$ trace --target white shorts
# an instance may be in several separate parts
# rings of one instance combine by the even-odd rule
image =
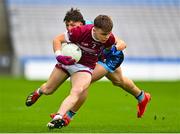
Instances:
[[[58,63],[56,65],[57,68],[60,68],[69,75],[71,75],[76,72],[86,72],[91,74],[92,76],[93,69],[90,68],[81,64],[66,65]]]

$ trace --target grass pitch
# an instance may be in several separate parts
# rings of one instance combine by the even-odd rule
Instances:
[[[174,82],[135,82],[140,87],[151,93],[152,99],[143,118],[139,119],[136,116],[136,108],[137,102],[135,98],[126,92],[119,88],[114,86],[109,82],[97,82],[93,84],[89,90],[89,95],[87,100],[80,110],[75,116],[73,120],[68,127],[60,129],[49,130],[46,125],[50,120],[49,114],[57,111],[62,100],[68,95],[70,86],[69,82],[65,82],[53,95],[47,96],[43,96],[31,107],[25,107],[25,100],[28,94],[41,85],[44,81],[29,81],[22,79],[17,79],[5,77],[0,77],[0,132],[7,132],[26,133],[24,132],[39,133],[57,132],[64,133],[110,133],[123,133],[130,132],[134,133],[139,132],[180,132],[180,81]]]

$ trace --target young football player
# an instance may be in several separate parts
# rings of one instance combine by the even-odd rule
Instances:
[[[48,127],[51,128],[55,128],[60,127],[59,124],[66,113],[74,107],[80,98],[80,96],[86,91],[89,86],[91,82],[93,69],[95,68],[96,63],[98,60],[98,56],[101,52],[101,50],[105,48],[109,48],[113,45],[116,44],[116,49],[119,50],[122,45],[116,39],[112,33],[113,23],[110,17],[106,15],[100,15],[96,17],[94,21],[94,25],[87,25],[79,27],[74,28],[70,30],[65,33],[58,36],[53,40],[53,49],[55,53],[58,62],[56,66],[59,69],[57,74],[58,78],[53,75],[53,78],[51,74],[50,78],[47,83],[50,82],[55,83],[56,87],[58,81],[58,86],[66,79],[70,76],[71,86],[70,94],[64,99],[58,112],[59,114],[54,117],[52,121],[48,123]],[[82,56],[80,60],[76,63],[74,59],[71,58],[73,57],[62,55],[61,50],[61,45],[65,42],[71,42],[76,44],[81,48],[82,52]],[[27,104],[28,105],[29,100],[33,99],[34,95],[32,97],[28,97],[26,105]],[[41,89],[43,89],[43,86],[47,86],[49,84],[41,85]],[[39,89],[37,93],[38,95],[41,90]],[[58,77],[60,76],[61,78]]]
[[[147,104],[150,99],[150,98],[149,94],[142,91],[137,87],[135,85],[131,80],[127,78],[122,75],[121,68],[119,67],[123,60],[123,55],[122,51],[117,51],[115,46],[113,46],[111,50],[106,50],[105,49],[104,54],[109,55],[105,57],[107,58],[105,62],[101,61],[99,61],[94,70],[92,76],[92,81],[95,81],[103,77],[104,75],[113,82],[114,85],[119,86],[133,95],[137,98],[139,102],[138,107],[138,117],[142,116],[145,110]],[[85,22],[82,15],[78,9],[74,9],[72,8],[71,10],[67,12],[64,21],[68,30],[73,29],[71,28],[78,26],[83,25],[86,23]],[[44,87],[46,88],[41,88],[38,90],[34,92],[27,98],[26,105],[30,106],[31,105],[36,102],[37,98],[38,99],[42,93],[45,94],[50,94],[55,90],[57,86],[55,86],[55,88],[51,85],[45,82]],[[72,117],[75,113],[80,107],[83,103],[87,95],[86,90],[85,90],[81,96],[81,97],[73,108],[65,114],[64,119],[65,123],[63,124],[67,125],[70,121]],[[126,44],[123,41],[119,40],[122,43],[121,45],[122,48],[126,46],[122,44]],[[56,114],[52,114],[51,117],[53,118]],[[48,88],[47,84],[49,87],[53,87],[52,88]],[[53,69],[56,70],[56,69],[57,68]]]
[[[104,52],[108,55],[105,62],[101,61],[98,61],[92,75],[92,82],[93,82],[101,78],[102,78],[105,74],[107,78],[112,81],[113,84],[120,87],[126,91],[132,94],[138,101],[137,109],[138,107],[137,117],[140,118],[144,113],[147,105],[151,98],[149,93],[146,93],[138,88],[134,83],[133,81],[122,75],[122,73],[120,65],[122,62],[124,58],[122,51],[117,51],[114,45],[110,51],[106,50]],[[64,20],[67,29],[71,29],[77,26],[85,25],[84,24],[85,22],[82,15],[78,9],[75,9],[71,8],[66,14]],[[71,119],[81,106],[83,103],[88,93],[84,92],[84,95],[81,96],[81,98],[75,106],[65,115],[64,120],[66,123],[63,124],[67,125],[70,121]],[[51,114],[52,119],[56,114]],[[124,42],[120,40],[123,43],[121,44],[125,44]],[[124,47],[125,47],[125,45],[121,45]]]

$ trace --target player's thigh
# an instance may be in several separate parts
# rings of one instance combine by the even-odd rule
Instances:
[[[94,82],[100,79],[108,73],[108,72],[104,67],[97,63],[95,69],[93,70],[92,77],[92,82]]]
[[[91,80],[92,77],[90,73],[84,72],[77,72],[73,74],[72,74],[71,78],[72,90],[78,93],[82,93],[83,91],[84,90],[88,88],[90,84]]]
[[[47,82],[46,83],[46,87],[50,89],[54,90],[59,86],[69,77],[62,69],[55,67],[54,68]]]
[[[118,67],[113,73],[109,73],[105,76],[114,83],[119,82],[121,82],[123,78],[121,67]]]

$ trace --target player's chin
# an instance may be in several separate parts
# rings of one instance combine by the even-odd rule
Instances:
[[[101,43],[104,43],[108,40],[101,40]]]

